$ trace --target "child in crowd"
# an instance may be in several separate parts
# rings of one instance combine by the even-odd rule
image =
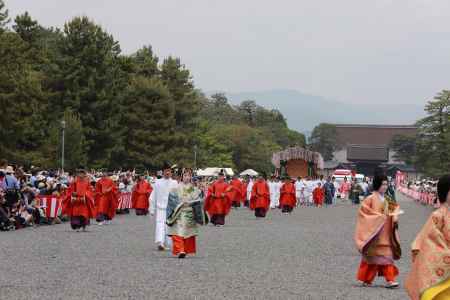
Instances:
[[[313,194],[314,203],[316,207],[321,207],[323,206],[324,196],[324,190],[323,190],[321,182],[318,182],[317,187],[314,189]]]

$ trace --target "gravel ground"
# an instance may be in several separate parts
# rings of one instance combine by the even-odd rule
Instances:
[[[355,281],[355,273],[361,259],[353,244],[353,238],[356,207],[346,204],[340,204],[332,208],[297,208],[291,216],[282,215],[278,210],[270,212],[266,219],[256,220],[247,209],[234,210],[227,219],[227,225],[221,229],[210,226],[203,227],[197,243],[198,251],[197,256],[181,260],[172,257],[167,253],[157,251],[153,243],[154,221],[150,217],[118,216],[110,226],[90,226],[87,233],[74,233],[67,224],[0,233],[0,299],[226,299],[408,299],[404,289],[389,290],[382,287],[383,280],[377,279],[375,287],[363,288]],[[405,255],[398,263],[401,275],[399,279],[402,283],[409,268],[409,245],[428,216],[431,210],[402,197],[399,202],[405,212],[400,221],[400,234]]]

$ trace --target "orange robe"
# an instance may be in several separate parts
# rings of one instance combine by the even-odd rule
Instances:
[[[266,210],[266,212],[269,208],[270,202],[270,190],[268,185],[266,181],[259,181],[259,180],[254,183],[252,190],[250,201],[250,209],[254,210],[257,208],[262,208]]]
[[[313,199],[315,204],[318,205],[323,205],[325,195],[323,189],[318,187],[314,189],[313,194]]]
[[[296,191],[295,186],[292,182],[288,182],[283,184],[280,190],[280,206],[284,206],[295,207],[296,205]]]
[[[93,191],[89,181],[86,177],[85,179],[76,178],[70,185],[67,192],[66,197],[63,204],[63,214],[72,217],[83,217],[87,220],[95,217],[95,208],[93,198]],[[72,193],[76,193],[76,197],[72,198]]]
[[[206,196],[204,207],[210,216],[217,215],[226,215],[229,213],[231,206],[231,188],[226,182],[222,181],[215,181],[208,189],[207,198]],[[222,194],[226,194],[223,197]]]
[[[240,203],[242,200],[242,182],[238,179],[233,179],[230,184],[230,185],[232,189],[230,193],[232,203]]]
[[[358,250],[362,255],[362,261],[357,275],[357,279],[367,283],[371,283],[377,273],[385,276],[387,281],[393,281],[398,274],[398,269],[394,266],[394,261],[400,258],[401,253],[398,235],[395,225],[398,216],[390,216],[390,214],[396,214],[399,210],[398,204],[388,202],[387,198],[383,203],[379,198],[378,194],[374,193],[365,199],[362,203],[359,209],[354,239]]]
[[[115,216],[116,210],[118,206],[118,190],[116,185],[112,179],[105,177],[107,178],[102,178],[96,183],[95,192],[95,198],[96,214],[97,216],[101,214],[107,216],[110,220]]]
[[[132,196],[132,208],[137,209],[148,211],[149,207],[149,198],[151,193],[153,189],[151,185],[145,180],[142,180],[135,185],[133,189]]]
[[[412,268],[407,278],[405,287],[412,300],[419,300],[422,295],[427,291],[438,285],[450,280],[450,213],[447,205],[442,205],[439,209],[433,212],[424,226],[412,244],[412,253],[413,259]],[[444,289],[438,290],[434,293],[440,296],[446,292],[450,294],[447,286],[447,290]],[[443,296],[438,299],[449,299]]]

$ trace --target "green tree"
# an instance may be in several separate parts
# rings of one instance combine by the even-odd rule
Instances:
[[[393,137],[393,138],[390,144],[390,148],[395,151],[394,159],[402,161],[407,164],[414,165],[416,160],[415,154],[416,156],[417,140],[417,136],[397,135]]]
[[[137,75],[143,76],[149,78],[153,77],[158,76],[160,72],[158,66],[159,58],[154,54],[151,46],[145,46],[130,57],[133,61],[134,67],[133,73]]]
[[[256,124],[256,118],[257,106],[255,101],[251,100],[242,101],[239,107],[239,112],[243,115],[248,126],[255,126]]]
[[[207,121],[203,121],[199,124],[199,128],[197,138],[197,166],[201,168],[210,167],[224,167],[235,168],[233,161],[233,150],[230,146],[230,144],[225,141],[223,136],[222,127],[211,127]]]
[[[155,169],[161,166],[162,162],[173,157],[178,149],[173,148],[175,123],[175,109],[174,104],[171,100],[169,92],[162,82],[157,78],[148,78],[141,76],[137,76],[133,78],[125,96],[127,109],[124,114],[124,124],[127,130],[127,137],[125,141],[125,151],[123,160],[121,160],[122,166]]]
[[[337,134],[335,125],[325,123],[321,123],[313,129],[310,140],[310,146],[311,150],[321,153],[325,161],[332,160],[333,158],[333,152],[337,150],[338,147],[337,142]]]
[[[0,140],[2,140],[0,147],[0,156],[18,163],[30,163],[36,155],[37,150],[44,139],[45,117],[44,113],[46,105],[46,100],[42,91],[42,74],[34,71],[32,63],[33,59],[30,57],[29,46],[17,33],[6,31],[0,34],[0,83],[0,113],[2,117],[0,120]]]
[[[426,173],[435,176],[446,173],[450,168],[450,91],[444,90],[434,97],[434,99],[428,102],[425,108],[428,116],[420,120],[417,124],[419,127],[418,156],[417,161],[421,169]]]
[[[174,148],[178,150],[175,151],[173,159],[183,165],[193,165],[193,150],[194,146],[197,142],[196,135],[198,128],[200,105],[199,95],[194,88],[190,72],[181,62],[179,58],[167,57],[161,66],[160,74],[161,78],[168,89],[171,97],[174,102],[175,112],[175,137]]]
[[[6,25],[8,24],[10,20],[9,18],[9,14],[8,10],[7,10],[3,0],[0,0],[0,34],[6,30]]]
[[[15,24],[12,27],[17,34],[26,42],[28,43],[30,47],[34,45],[39,41],[43,28],[39,25],[37,21],[32,19],[28,12],[25,12],[24,14],[16,16],[14,20]]]
[[[59,72],[56,76],[56,81],[54,85],[58,93],[53,102],[53,107],[59,111],[63,111],[68,108],[79,113],[82,122],[87,144],[89,163],[92,167],[109,167],[112,163],[112,158],[120,146],[121,132],[119,127],[120,115],[122,111],[121,95],[125,89],[128,82],[128,76],[123,71],[120,58],[120,47],[113,37],[86,17],[76,17],[64,25],[63,39],[58,43],[60,56],[57,62]]]
[[[64,138],[65,138],[64,165],[65,170],[74,171],[78,166],[87,164],[86,143],[82,122],[79,114],[67,109],[63,114],[62,120],[53,120],[50,125],[49,129],[49,133],[45,143],[42,148],[42,154],[37,161],[37,164],[57,169],[61,167],[62,151],[62,126],[61,121],[65,121]]]

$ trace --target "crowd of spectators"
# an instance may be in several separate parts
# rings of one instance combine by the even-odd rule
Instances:
[[[6,231],[19,229],[30,226],[49,225],[57,224],[67,221],[60,208],[56,217],[52,218],[47,217],[45,210],[40,204],[39,197],[44,196],[54,196],[59,198],[63,198],[69,186],[73,179],[72,175],[66,172],[61,172],[57,170],[43,170],[33,167],[27,170],[20,166],[9,165],[6,160],[0,160],[0,231]],[[130,193],[134,186],[136,180],[134,171],[119,171],[113,173],[112,178],[117,184],[121,193]],[[94,189],[97,180],[101,177],[101,172],[97,171],[93,171],[88,174]],[[154,177],[148,176],[149,181],[153,181]],[[121,212],[128,213],[127,209]]]

